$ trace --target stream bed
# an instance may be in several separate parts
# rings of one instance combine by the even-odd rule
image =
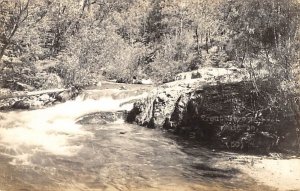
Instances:
[[[75,122],[81,117],[92,112],[113,112],[121,110],[128,110],[132,107],[128,104],[120,107],[120,103],[128,101],[129,97],[123,98],[106,95],[96,99],[81,98],[48,108],[29,111],[13,111],[0,114],[0,191],[76,191],[82,190],[86,191],[143,190],[173,190],[177,191],[210,190],[300,190],[300,159],[282,160],[276,160],[258,156],[250,156],[227,152],[219,152],[203,147],[198,144],[156,129],[149,129],[135,125],[127,124],[121,119],[105,124],[89,124],[81,125]]]

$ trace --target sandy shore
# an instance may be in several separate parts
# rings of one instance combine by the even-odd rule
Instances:
[[[258,183],[265,186],[271,187],[279,191],[300,190],[300,159],[295,158],[293,159],[279,159],[265,158],[250,156],[242,159],[242,160],[238,159],[232,162],[236,163],[235,166],[243,173],[247,175],[253,179]],[[246,163],[242,163],[241,161],[247,161]]]

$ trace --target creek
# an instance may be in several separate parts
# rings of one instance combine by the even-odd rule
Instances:
[[[293,166],[289,163],[279,169],[280,173],[274,174],[274,168],[282,164],[277,164],[275,160],[257,156],[250,156],[233,153],[212,150],[202,146],[195,142],[183,139],[178,136],[156,129],[149,129],[135,125],[125,123],[122,117],[110,122],[98,124],[94,123],[78,124],[78,120],[87,114],[96,113],[114,112],[132,109],[132,103],[121,104],[145,95],[141,92],[120,90],[87,90],[75,100],[47,108],[28,111],[12,111],[0,114],[0,191],[68,191],[87,190],[91,191],[130,190],[230,190],[274,190],[279,189],[284,190],[293,183],[293,189],[300,189],[298,179],[293,178],[294,174],[286,169],[300,169],[298,158],[293,161]],[[281,176],[292,176],[291,181],[281,183]],[[268,171],[260,177],[259,173],[260,167],[262,172]],[[273,173],[274,177],[265,177]],[[272,163],[273,166],[265,165]],[[262,161],[272,161],[267,163]],[[284,169],[286,174],[280,169]],[[294,172],[299,174],[299,170]]]

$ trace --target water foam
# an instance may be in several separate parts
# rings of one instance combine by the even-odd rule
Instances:
[[[38,110],[17,112],[15,111],[3,114],[4,119],[0,120],[0,148],[5,148],[5,150],[15,150],[14,154],[9,155],[14,158],[12,164],[29,164],[30,156],[37,152],[45,152],[56,155],[71,156],[76,155],[81,148],[80,142],[80,138],[92,138],[94,134],[84,129],[80,125],[75,122],[77,118],[90,113],[104,111],[130,110],[133,104],[121,104],[132,99],[137,99],[137,96],[133,98],[113,99],[113,97],[103,97],[97,100],[89,99],[84,99],[84,96],[80,96],[75,100],[48,108]]]

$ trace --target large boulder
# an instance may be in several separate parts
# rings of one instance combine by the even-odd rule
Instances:
[[[127,112],[125,111],[119,111],[115,112],[102,112],[92,113],[79,118],[78,120],[77,118],[77,123],[82,124],[107,124],[115,122],[119,120],[124,120]]]
[[[30,103],[29,101],[22,100],[18,100],[20,101],[16,101],[12,106],[12,109],[30,109],[31,104]]]
[[[175,105],[171,118],[166,121],[164,127],[180,133],[191,133],[202,140],[215,143],[215,145],[234,150],[253,150],[262,152],[279,149],[283,149],[282,145],[288,144],[290,148],[296,146],[298,140],[297,135],[293,133],[297,130],[293,120],[284,116],[286,112],[291,113],[294,111],[287,109],[279,108],[275,105],[272,107],[266,98],[268,94],[275,95],[276,92],[265,81],[263,87],[268,87],[270,88],[259,94],[256,93],[255,88],[251,82],[241,82],[230,84],[221,84],[197,89],[190,93],[184,94],[180,97]]]
[[[127,119],[128,122],[135,122],[141,125],[147,126],[152,128],[163,127],[166,118],[170,118],[174,110],[174,106],[176,102],[182,93],[186,93],[191,91],[190,87],[194,85],[181,83],[180,86],[175,87],[174,88],[172,84],[171,87],[168,87],[169,84],[162,86],[163,88],[156,90],[152,91],[146,98],[140,100],[135,103],[133,109],[129,113]]]
[[[178,83],[166,84],[153,92],[146,98],[135,103],[133,109],[129,112],[128,121],[152,128],[163,128],[184,136],[202,141],[213,147],[225,149],[261,152],[293,150],[296,151],[299,146],[299,136],[300,138],[299,126],[300,122],[296,120],[299,116],[286,117],[287,113],[293,114],[291,107],[287,106],[279,107],[277,103],[270,104],[269,95],[279,95],[278,90],[274,87],[270,81],[261,80],[259,84],[255,84],[240,77],[235,79],[241,79],[238,81],[228,82],[226,77],[220,77],[221,81],[208,81],[194,80],[183,83]],[[263,91],[257,92],[257,87]]]

